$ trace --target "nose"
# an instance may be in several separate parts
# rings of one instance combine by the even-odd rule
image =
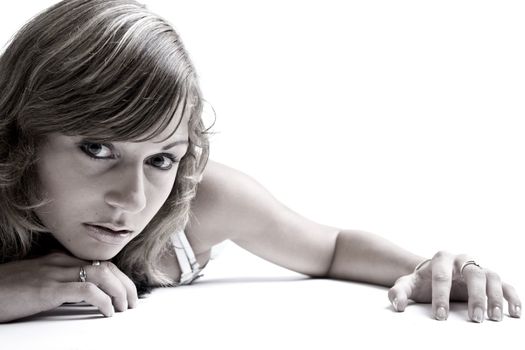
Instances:
[[[104,198],[106,203],[113,207],[115,207],[127,212],[133,213],[137,213],[143,210],[146,205],[146,198],[144,182],[144,175],[142,166],[133,167],[130,165],[113,174],[112,185],[109,191],[107,191]]]

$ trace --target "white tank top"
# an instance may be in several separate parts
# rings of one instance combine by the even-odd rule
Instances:
[[[172,242],[177,258],[180,268],[181,272],[181,276],[179,281],[175,285],[177,286],[190,284],[197,279],[204,275],[200,274],[200,273],[205,266],[201,267],[197,261],[193,250],[183,230],[175,233],[172,237]]]

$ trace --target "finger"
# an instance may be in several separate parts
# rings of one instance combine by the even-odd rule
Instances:
[[[467,286],[468,296],[468,315],[471,320],[479,323],[483,322],[486,309],[486,287],[487,283],[485,271],[476,265],[468,265],[463,268],[462,274]]]
[[[510,285],[506,283],[503,283],[502,290],[503,288],[503,295],[506,300],[507,300],[508,304],[508,311],[510,316],[513,317],[520,318],[521,316],[521,302],[519,297],[514,288]]]
[[[126,288],[109,267],[107,263],[96,266],[90,265],[84,267],[87,274],[86,280],[93,283],[112,298],[116,311],[124,311],[128,309],[128,300]]]
[[[403,312],[408,304],[408,300],[412,293],[412,279],[411,275],[407,275],[398,279],[388,293],[388,297],[394,309],[399,312]]]
[[[55,294],[59,297],[59,305],[70,302],[71,303],[86,302],[98,308],[104,316],[109,317],[113,316],[114,310],[110,297],[95,285],[89,282],[72,282],[68,283],[61,283]]]
[[[501,280],[498,274],[491,271],[486,271],[486,289],[488,301],[487,310],[489,318],[494,321],[501,321],[503,313],[503,293]]]
[[[98,266],[86,265],[83,267],[87,275],[86,282],[90,282],[94,284],[109,296],[110,296],[117,311],[124,311],[128,308],[127,295],[126,289],[105,263]],[[55,280],[62,282],[80,282],[80,267],[75,266],[68,268],[55,268],[52,273]]]
[[[109,262],[102,262],[102,264],[106,264],[107,266],[120,281],[126,290],[128,306],[132,308],[136,307],[138,303],[138,295],[136,287],[132,280],[117,267],[113,263]]]
[[[450,292],[452,283],[453,261],[453,256],[449,253],[440,251],[432,258],[432,309],[434,317],[438,320],[445,320],[448,318],[449,308]]]
[[[133,308],[137,306],[138,302],[138,296],[136,288],[133,282],[121,271],[113,264],[109,262],[102,262],[99,266],[85,265],[84,268],[88,276],[86,281],[93,282],[114,299],[114,303],[117,311],[125,311],[128,307]],[[67,282],[80,281],[80,267],[76,265],[64,271],[62,268],[49,268],[47,274],[52,279],[62,282]]]

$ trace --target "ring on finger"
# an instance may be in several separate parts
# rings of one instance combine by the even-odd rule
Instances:
[[[86,282],[87,278],[87,273],[84,267],[82,265],[80,268],[79,274],[79,278],[80,282]]]
[[[462,278],[464,277],[463,272],[466,266],[470,265],[474,265],[481,269],[483,268],[473,260],[469,260],[465,262],[464,262],[461,267],[460,270],[460,275]]]
[[[420,268],[428,262],[432,261],[432,259],[427,259],[421,262],[414,268],[414,272],[418,271]]]

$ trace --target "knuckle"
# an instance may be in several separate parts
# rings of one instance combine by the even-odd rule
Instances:
[[[79,288],[82,293],[89,294],[94,294],[97,292],[98,288],[96,285],[90,282],[84,282],[79,284]]]
[[[462,264],[464,262],[471,260],[467,254],[464,254],[463,253],[456,255],[456,259],[455,257],[456,262]]]
[[[441,250],[434,254],[433,258],[437,258],[439,259],[444,258],[449,256],[450,254],[449,252],[444,250]]]
[[[104,273],[109,274],[116,276],[117,275],[118,267],[114,264],[111,262],[102,262],[100,266],[104,272]]]
[[[132,281],[130,284],[130,288],[132,295],[136,298],[138,298],[138,292],[136,286]]]
[[[506,292],[510,294],[517,294],[515,288],[511,285],[507,283],[503,283],[503,287]]]
[[[503,289],[504,297],[509,303],[516,304],[520,304],[520,298],[517,293],[514,287],[513,286],[506,283],[503,284]]]
[[[491,288],[487,289],[487,295],[489,298],[489,300],[502,301],[504,296],[503,297],[503,292],[501,288]]]
[[[469,268],[468,272],[472,277],[477,279],[484,280],[487,278],[486,273],[482,270],[474,266],[470,268]]]
[[[101,264],[101,265],[105,266],[112,271],[116,270],[117,269],[118,269],[115,264],[109,261],[106,261]]]
[[[492,281],[490,282],[501,284],[501,279],[500,275],[492,271],[487,271],[486,275],[488,280]]]
[[[438,272],[434,274],[433,273],[432,278],[433,282],[447,282],[451,280],[449,276],[445,273],[441,272]]]
[[[108,277],[113,274],[111,270],[107,265],[107,264],[102,265],[102,263],[98,268],[99,273],[103,276],[107,278]]]

